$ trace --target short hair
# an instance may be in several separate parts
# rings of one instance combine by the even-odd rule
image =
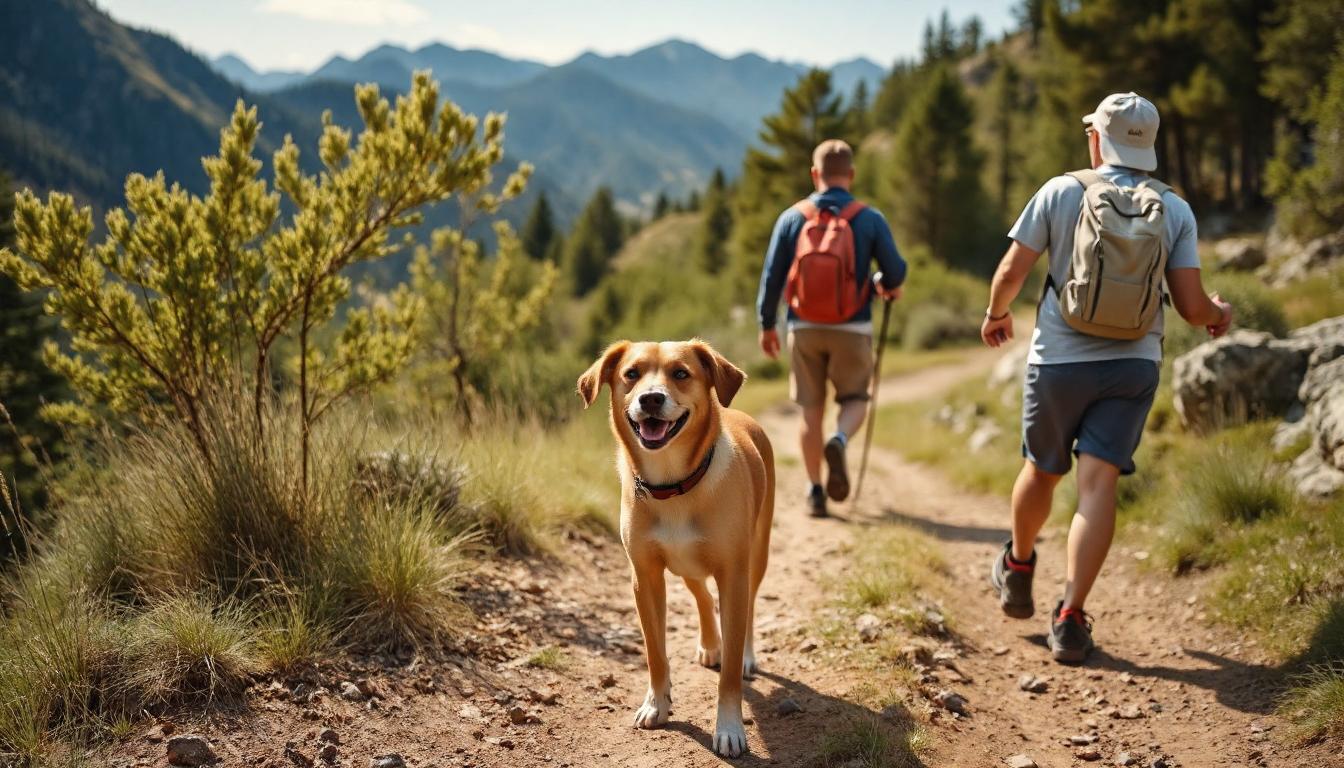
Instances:
[[[845,141],[838,139],[829,139],[819,144],[815,149],[812,156],[812,164],[822,178],[830,178],[849,174],[853,169],[853,150]]]

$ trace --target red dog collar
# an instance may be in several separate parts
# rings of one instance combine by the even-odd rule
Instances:
[[[689,493],[703,478],[707,472],[713,458],[715,446],[711,446],[705,457],[694,472],[689,476],[677,483],[662,485],[651,485],[637,475],[634,478],[637,497],[649,496],[657,500],[664,500]]]

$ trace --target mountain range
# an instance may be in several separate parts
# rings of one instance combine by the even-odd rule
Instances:
[[[305,151],[305,161],[313,163],[322,110],[330,108],[340,124],[358,126],[351,83],[376,81],[389,96],[407,88],[413,70],[430,69],[440,81],[443,93],[471,113],[506,112],[508,164],[527,159],[538,167],[530,193],[545,189],[562,221],[571,218],[599,185],[610,186],[627,211],[646,210],[661,191],[680,196],[703,187],[716,167],[733,176],[764,115],[776,109],[782,91],[795,81],[803,66],[746,54],[729,60],[685,41],[669,41],[623,56],[584,55],[556,66],[434,43],[415,50],[384,44],[353,60],[334,57],[312,72],[257,72],[235,55],[207,62],[165,34],[125,26],[88,0],[0,0],[0,163],[19,184],[39,190],[63,189],[101,210],[120,203],[125,175],[159,171],[198,195],[208,186],[199,159],[217,150],[219,132],[238,98],[258,107],[263,126],[257,153],[266,160],[288,133]],[[875,86],[882,68],[862,59],[835,65],[836,85],[847,92],[861,79]],[[521,219],[527,200],[514,204],[509,218]]]

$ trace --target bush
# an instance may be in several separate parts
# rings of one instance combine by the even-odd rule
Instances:
[[[1344,661],[1332,664],[1313,667],[1295,680],[1295,684],[1279,705],[1279,714],[1292,722],[1287,737],[1297,745],[1327,738],[1344,738]]]
[[[142,701],[177,702],[201,697],[207,700],[239,694],[262,669],[251,640],[253,634],[247,611],[237,601],[196,595],[181,594],[164,596],[154,600],[146,611],[132,620],[127,635],[126,659],[128,681]]]
[[[980,328],[979,318],[963,311],[955,310],[941,304],[925,304],[911,309],[911,313],[904,325],[902,344],[906,350],[928,350],[973,341],[979,338]]]

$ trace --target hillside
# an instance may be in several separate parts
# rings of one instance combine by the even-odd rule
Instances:
[[[128,172],[152,173],[160,169],[193,191],[202,191],[206,180],[199,159],[218,146],[218,132],[243,90],[166,36],[122,26],[84,0],[52,0],[40,3],[0,0],[0,167],[6,167],[20,185],[73,191],[84,200],[105,206],[117,201]],[[318,123],[293,116],[264,98],[247,97],[259,105],[265,121],[260,151],[268,155],[286,133],[315,137]]]

